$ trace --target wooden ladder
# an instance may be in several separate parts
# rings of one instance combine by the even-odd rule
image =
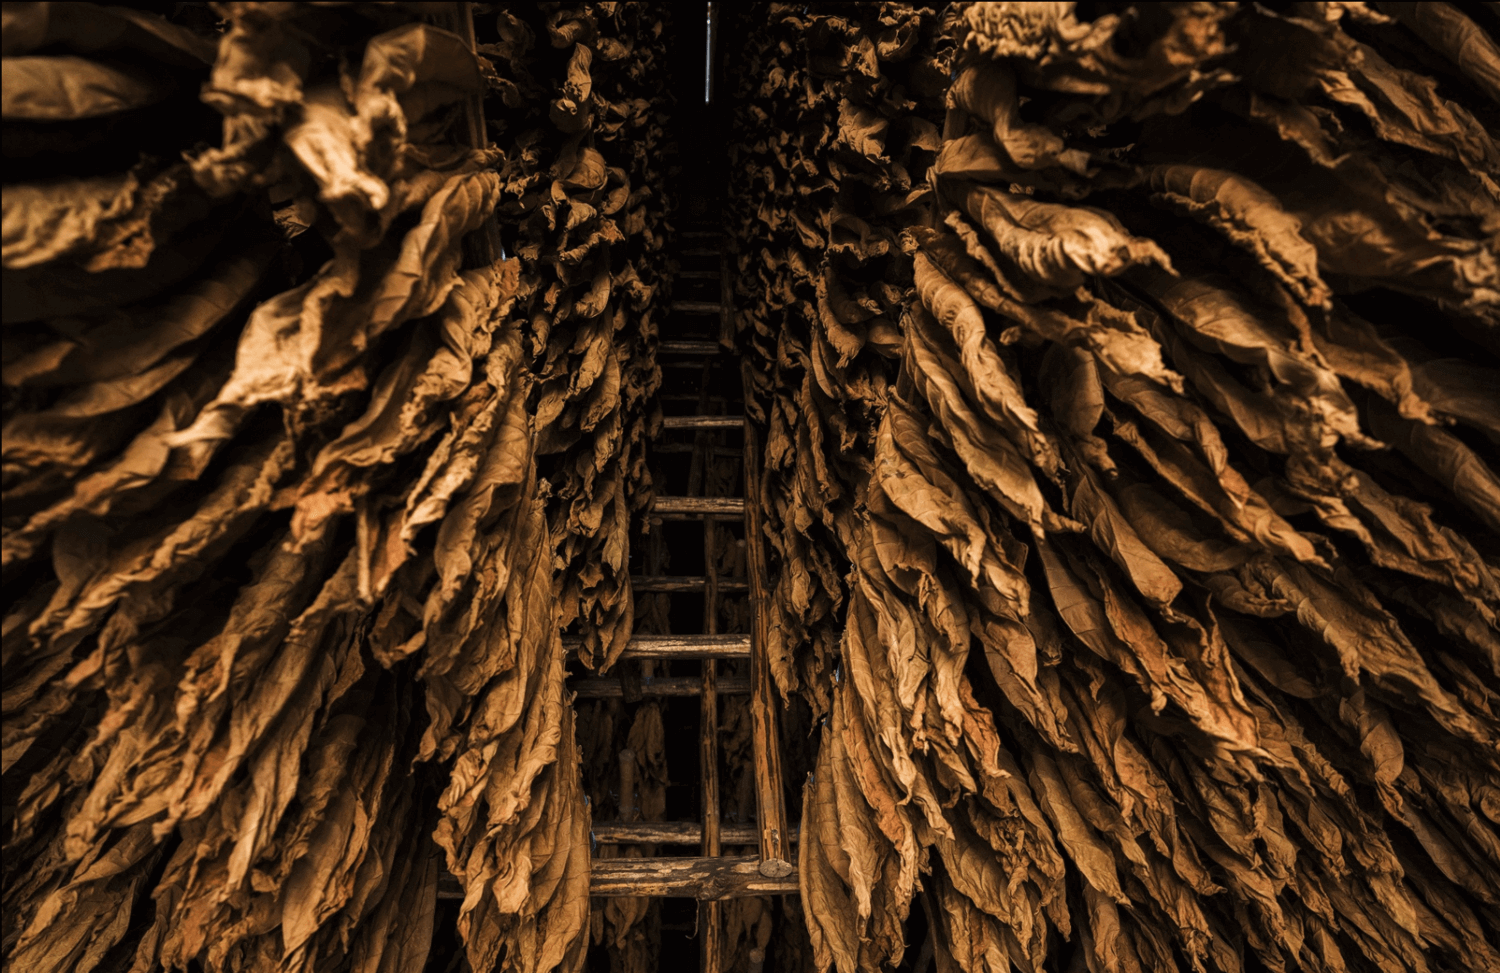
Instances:
[[[706,575],[694,577],[642,575],[632,578],[635,592],[703,592],[703,632],[692,634],[635,636],[624,651],[623,659],[699,660],[700,678],[642,679],[642,695],[698,695],[700,702],[700,822],[595,822],[594,840],[623,843],[700,843],[700,856],[595,859],[591,880],[591,896],[685,896],[699,900],[700,969],[709,973],[721,971],[723,923],[721,901],[727,898],[797,893],[798,887],[783,796],[777,715],[777,695],[766,660],[768,594],[759,505],[759,451],[755,428],[742,416],[700,414],[664,417],[662,431],[704,433],[716,430],[740,430],[743,438],[744,497],[657,496],[651,510],[652,521],[683,520],[702,524]],[[684,233],[683,257],[717,258],[718,270],[681,270],[683,279],[719,277],[720,300],[676,300],[671,308],[675,318],[704,319],[710,333],[716,316],[720,340],[663,340],[658,349],[665,366],[698,367],[708,376],[707,360],[727,353],[733,333],[728,266],[717,232]],[[724,826],[719,813],[719,696],[745,693],[750,696],[757,816],[755,826]],[[715,569],[715,533],[722,521],[741,520],[745,529],[747,581],[720,580]],[[749,591],[751,633],[723,635],[717,631],[718,596]],[[573,683],[579,697],[624,694],[620,680],[594,678]],[[749,659],[750,678],[720,678],[719,660]],[[758,856],[723,856],[720,850],[724,843],[758,845]],[[750,955],[752,969],[759,969],[765,958],[757,948]],[[699,397],[700,413],[708,411],[708,388]]]
[[[700,414],[663,417],[663,432],[705,433],[717,430],[740,430],[743,438],[744,497],[657,496],[649,514],[655,525],[669,520],[701,523],[705,556],[704,576],[663,576],[649,557],[647,573],[632,576],[634,592],[702,592],[704,601],[702,633],[634,636],[621,655],[621,663],[694,660],[702,666],[699,677],[645,677],[637,680],[642,697],[700,697],[700,821],[594,821],[591,835],[596,845],[700,844],[697,857],[594,858],[590,883],[591,897],[686,897],[698,900],[700,970],[720,973],[723,948],[722,901],[728,898],[796,894],[799,889],[783,793],[776,692],[765,656],[769,618],[759,490],[760,452],[755,428],[742,416]],[[717,315],[720,339],[662,340],[657,349],[665,367],[704,367],[712,357],[727,355],[733,334],[727,261],[716,233],[687,233],[683,257],[718,258],[718,271],[684,270],[678,276],[687,279],[719,279],[721,301],[679,300],[671,305],[675,317],[694,319]],[[719,795],[719,696],[749,694],[757,817],[754,825],[721,823]],[[746,540],[746,579],[720,579],[714,566],[715,533],[725,521],[742,521]],[[751,626],[748,635],[717,632],[718,600],[722,594],[749,594]],[[626,696],[624,679],[592,676],[569,680],[569,688],[580,699]],[[635,754],[620,754],[621,794],[634,790]],[[718,675],[721,660],[749,660],[750,677]],[[722,845],[758,845],[758,856],[722,856]],[[440,898],[463,897],[452,880],[440,889]],[[761,970],[765,957],[758,947],[750,952],[751,970]],[[680,453],[703,447],[669,442],[660,448]],[[580,639],[564,637],[564,650],[576,652]],[[700,410],[710,400],[707,389],[698,397]]]
[[[663,417],[663,432],[741,431],[743,440],[744,497],[657,496],[649,513],[653,522],[688,521],[702,524],[706,573],[702,576],[664,576],[653,568],[632,578],[634,592],[703,592],[704,599],[702,633],[633,636],[620,662],[698,660],[702,673],[695,677],[650,677],[638,679],[641,697],[699,696],[701,817],[698,822],[594,821],[591,830],[596,845],[700,844],[699,857],[594,858],[589,894],[604,897],[686,897],[698,900],[701,971],[720,973],[722,949],[722,899],[797,893],[799,889],[783,792],[776,691],[765,655],[769,618],[769,592],[763,547],[759,473],[760,452],[755,428],[743,416],[697,415]],[[721,823],[719,807],[719,696],[749,694],[757,817],[754,825]],[[680,317],[718,316],[720,340],[662,340],[657,347],[665,366],[703,367],[711,357],[726,355],[733,335],[727,262],[715,233],[688,233],[684,257],[718,257],[719,271],[681,271],[683,279],[720,278],[720,302],[677,300],[671,310]],[[715,531],[725,521],[744,522],[747,579],[720,579],[714,565]],[[718,598],[722,594],[749,594],[751,633],[717,633]],[[569,689],[580,699],[625,696],[625,682],[617,677],[591,676],[569,680]],[[749,660],[750,677],[718,675],[720,660]],[[633,791],[634,753],[621,753],[622,793]],[[723,844],[758,845],[758,856],[724,856],[720,850]],[[440,887],[440,899],[464,897],[451,876]],[[564,650],[572,655],[580,645],[578,637],[564,637]],[[765,958],[754,948],[750,957],[752,970],[759,970]],[[661,448],[684,452],[701,447],[673,443]]]

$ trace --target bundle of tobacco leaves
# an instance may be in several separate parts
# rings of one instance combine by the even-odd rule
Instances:
[[[502,6],[494,22],[481,17],[477,30],[492,95],[487,115],[506,120],[498,143],[509,146],[499,218],[505,243],[521,261],[517,312],[525,315],[529,361],[537,379],[528,409],[535,415],[538,454],[548,457],[548,515],[559,580],[558,620],[563,627],[577,623],[587,665],[608,665],[623,651],[631,630],[633,608],[627,566],[630,519],[651,501],[643,450],[656,422],[656,333],[670,293],[665,265],[668,195],[661,169],[667,113],[665,47],[667,4],[584,4]]]
[[[776,678],[820,723],[799,837],[803,939],[754,898],[725,909],[727,965],[858,970],[909,964],[907,924],[919,902],[938,970],[1441,970],[1500,968],[1500,478],[1500,269],[1500,15],[1484,4],[987,4],[756,5],[745,12],[734,164],[740,331],[752,415],[762,424]],[[224,3],[157,14],[90,4],[10,4],[3,10],[3,642],[3,957],[15,970],[420,970],[428,960],[440,872],[458,877],[457,928],[472,969],[578,969],[593,931],[619,969],[649,969],[657,930],[643,901],[589,905],[589,817],[664,814],[663,714],[657,703],[586,703],[575,737],[559,630],[576,625],[586,665],[609,664],[631,634],[627,528],[649,501],[657,320],[665,303],[664,4],[572,4],[458,5]],[[753,808],[747,712],[725,702],[726,818]],[[710,554],[726,578],[745,569],[728,532]],[[665,605],[645,597],[640,628],[665,630]],[[745,604],[728,603],[720,630],[743,629]]]
[[[804,689],[816,715],[826,715],[847,586],[844,579],[859,485],[866,479],[879,416],[899,352],[901,303],[912,282],[910,259],[901,253],[899,234],[921,215],[927,169],[935,157],[953,48],[932,9],[895,3],[853,5],[758,4],[742,13],[747,49],[739,55],[735,142],[731,145],[731,187],[738,258],[736,298],[751,415],[766,426],[762,502],[771,554],[775,620],[767,653],[783,693]]]
[[[852,564],[837,682],[800,833],[802,897],[820,968],[871,969],[901,961],[907,908],[918,885],[940,970],[1464,970],[1500,965],[1500,585],[1500,482],[1493,471],[1500,416],[1497,148],[1497,47],[1467,13],[1449,4],[1094,4],[965,4],[955,27],[960,46],[928,218],[907,232],[917,296],[902,321],[900,372],[885,400],[846,555]]]
[[[38,4],[4,16],[7,147],[14,117],[40,153],[130,131],[111,113],[152,111],[162,91],[202,89],[200,113],[223,118],[217,146],[174,145],[172,166],[143,157],[123,173],[6,185],[4,772],[6,796],[4,957],[14,969],[417,970],[427,961],[442,857],[467,891],[458,922],[473,968],[550,969],[582,960],[588,914],[588,828],[563,680],[550,536],[536,464],[526,320],[511,311],[519,281],[517,260],[466,258],[502,196],[501,153],[474,136],[482,66],[443,9],[406,5],[221,4],[219,34],[120,9]]]

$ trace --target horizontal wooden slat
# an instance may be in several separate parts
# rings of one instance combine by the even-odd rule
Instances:
[[[690,697],[700,695],[702,683],[700,676],[687,677],[663,677],[643,678],[640,682],[641,693],[648,697]],[[577,694],[579,698],[624,698],[624,684],[617,678],[586,678],[568,682],[568,688]],[[721,695],[746,695],[749,691],[749,677],[720,676],[717,680],[717,692]]]
[[[592,823],[591,838],[599,844],[698,844],[701,840],[702,827],[700,822],[632,822],[605,821]],[[758,841],[758,830],[754,824],[723,823],[721,827],[721,842],[727,845],[755,845]],[[719,682],[722,693],[723,680]]]
[[[636,575],[631,577],[632,589],[637,592],[693,592],[706,590],[706,579],[701,576],[642,576]],[[722,578],[718,580],[717,587],[720,593],[741,593],[748,590],[748,583],[743,580]]]
[[[595,859],[592,864],[590,895],[605,897],[634,896],[684,897],[706,900],[798,893],[797,874],[781,878],[768,878],[760,874],[758,856],[724,856],[712,858],[639,858]]]
[[[670,306],[672,311],[690,313],[718,314],[723,307],[719,301],[703,301],[681,300],[672,302]]]
[[[723,237],[723,232],[719,230],[697,231],[687,230],[680,233],[680,236],[686,239],[719,239]]]
[[[718,342],[706,340],[680,340],[676,341],[663,341],[658,344],[658,354],[682,354],[707,356],[723,354],[725,350]]]
[[[799,890],[796,872],[783,878],[767,878],[760,873],[758,856],[725,856],[714,858],[643,858],[593,859],[589,894],[604,897],[641,896],[660,896],[714,899],[789,894],[797,894]],[[463,899],[463,888],[455,877],[445,874],[439,878],[437,898],[445,900]]]
[[[750,636],[746,634],[723,635],[638,635],[632,638],[622,654],[622,658],[631,659],[725,659],[748,658],[750,650]],[[563,643],[565,650],[572,652],[577,650],[582,640],[575,636],[564,636]]]
[[[657,496],[653,502],[651,513],[655,516],[707,516],[739,519],[743,517],[745,506],[743,498],[718,497],[693,497]]]
[[[680,270],[675,276],[682,279],[707,279],[718,280],[720,277],[720,271]]]
[[[590,835],[592,840],[602,845],[621,844],[642,844],[695,845],[701,843],[702,825],[698,822],[644,822],[599,821],[592,824]],[[751,825],[722,824],[721,829],[722,841],[727,844],[757,844],[759,832]]]
[[[743,429],[745,419],[741,416],[668,416],[663,418],[663,429]]]
[[[685,248],[679,252],[679,256],[692,257],[713,257],[720,256],[722,252],[721,247],[700,246],[696,247]]]

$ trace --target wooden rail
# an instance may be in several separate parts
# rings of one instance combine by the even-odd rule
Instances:
[[[698,592],[705,590],[706,580],[700,576],[654,576],[638,575],[631,578],[632,589],[636,592]],[[748,591],[748,583],[740,580],[720,579],[718,583],[719,593],[743,593]]]
[[[718,342],[706,340],[672,340],[674,341],[660,341],[657,348],[658,354],[669,354],[707,356],[723,354],[726,350]]]
[[[662,429],[687,429],[698,430],[721,429],[742,429],[745,421],[743,417],[727,416],[713,416],[697,415],[695,416],[672,416],[664,417],[662,421]],[[717,498],[721,499],[734,499],[732,498]]]
[[[704,517],[739,520],[744,517],[746,506],[744,498],[720,497],[690,497],[660,496],[654,499],[650,515],[667,519],[680,519]]]
[[[772,878],[790,875],[795,871],[790,856],[780,757],[777,711],[780,702],[766,657],[770,622],[770,594],[764,558],[760,504],[760,458],[758,436],[754,425],[747,423],[744,439],[745,453],[744,464],[747,502],[745,506],[747,570],[751,587],[752,642],[751,655],[751,707],[755,773],[762,874]]]
[[[628,659],[657,659],[676,660],[749,658],[751,649],[751,636],[744,634],[721,635],[637,635],[631,639],[621,657]],[[578,636],[563,638],[564,650],[575,653],[583,642]]]
[[[642,821],[632,822],[607,821],[592,823],[591,839],[601,845],[624,844],[698,845],[702,840],[702,828],[698,822],[660,822]],[[727,845],[754,845],[758,843],[758,828],[752,824],[720,824],[721,843]]]
[[[768,877],[762,873],[761,862],[757,856],[725,856],[714,858],[640,858],[594,859],[589,895],[607,897],[630,896],[652,896],[685,897],[708,901],[745,897],[788,894],[799,892],[795,871],[779,877]]]

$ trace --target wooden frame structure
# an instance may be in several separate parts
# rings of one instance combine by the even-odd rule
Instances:
[[[604,897],[688,897],[699,901],[700,970],[716,973],[722,968],[723,899],[799,893],[784,798],[778,727],[779,699],[765,654],[768,639],[770,583],[767,577],[760,503],[760,451],[757,433],[745,417],[708,413],[726,400],[710,394],[707,382],[697,402],[700,414],[663,418],[664,433],[693,433],[695,444],[665,442],[656,447],[664,454],[692,452],[694,464],[736,456],[743,462],[744,496],[657,496],[648,515],[655,524],[670,521],[698,523],[702,528],[705,570],[701,577],[660,574],[660,535],[654,533],[645,573],[631,577],[635,592],[702,594],[703,610],[701,632],[635,635],[617,664],[644,667],[639,677],[583,676],[568,685],[578,699],[698,696],[701,815],[698,821],[642,821],[636,808],[622,806],[621,820],[592,822],[592,838],[597,845],[699,845],[697,857],[594,858],[589,894]],[[728,695],[750,696],[756,817],[754,825],[722,823],[719,794],[719,698]],[[718,256],[720,272],[685,271],[683,278],[719,279],[721,301],[675,301],[672,311],[682,316],[719,316],[719,340],[664,340],[657,348],[666,363],[702,369],[732,348],[733,318],[728,262],[713,233],[687,233],[685,256]],[[747,578],[719,578],[715,566],[716,534],[734,521],[744,524]],[[720,597],[748,594],[751,624],[749,633],[719,633],[717,624]],[[636,755],[628,749],[619,753],[620,794],[635,793]],[[698,661],[699,676],[656,676],[656,663]],[[737,450],[709,444],[710,433],[741,430],[744,445]],[[749,675],[721,675],[720,662],[749,660]],[[725,845],[757,845],[758,856],[723,856]],[[455,884],[443,886],[440,898],[462,898]],[[576,638],[563,638],[564,651],[574,654],[582,642]]]

